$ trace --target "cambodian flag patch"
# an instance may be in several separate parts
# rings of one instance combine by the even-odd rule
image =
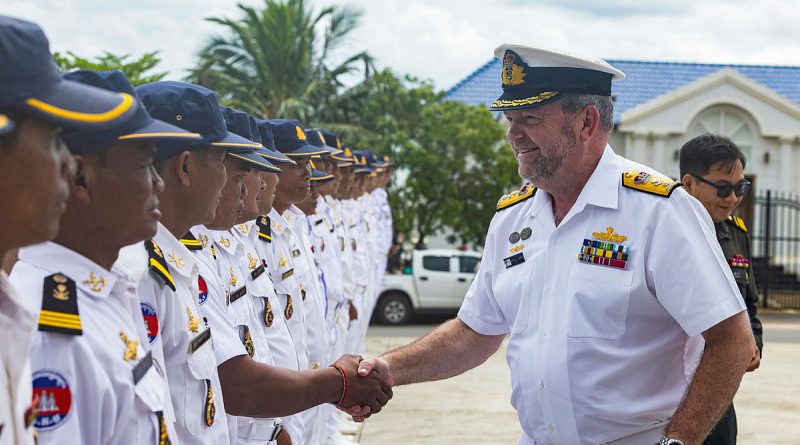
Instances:
[[[39,398],[38,411],[34,425],[38,430],[45,431],[55,429],[66,421],[71,411],[71,392],[67,380],[55,370],[43,369],[33,373],[33,394]]]
[[[204,304],[208,297],[208,287],[206,282],[202,276],[198,274],[198,286],[199,290],[198,301],[199,306]]]
[[[158,316],[156,310],[154,306],[148,303],[142,302],[141,305],[141,309],[147,330],[148,339],[150,344],[154,343],[158,335],[159,329],[159,325]]]

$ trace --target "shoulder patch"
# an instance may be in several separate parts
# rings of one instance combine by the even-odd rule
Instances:
[[[175,282],[169,271],[166,261],[160,249],[155,241],[152,239],[144,242],[149,256],[149,268],[152,273],[162,280],[162,282],[174,291],[176,290]]]
[[[42,306],[38,322],[38,330],[74,335],[82,335],[82,326],[79,313],[77,292],[75,282],[62,273],[57,273],[44,278]]]
[[[179,240],[188,250],[193,251],[202,250],[203,246],[201,242],[190,232],[188,232]]]
[[[654,175],[650,173],[637,170],[633,170],[622,173],[622,180],[623,186],[629,188],[653,195],[664,197],[669,197],[674,190],[682,185],[681,183],[668,178]]]
[[[270,218],[267,216],[261,216],[256,219],[256,224],[259,230],[258,238],[265,242],[271,243],[272,239],[271,234],[271,229]]]
[[[743,219],[739,217],[732,215],[731,214],[728,221],[745,233],[749,233],[746,225]]]
[[[497,204],[496,209],[498,211],[508,208],[517,204],[534,196],[537,189],[529,183],[524,185],[521,189],[505,195],[501,197]]]

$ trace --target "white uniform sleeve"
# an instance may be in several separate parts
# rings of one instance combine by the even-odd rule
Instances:
[[[482,262],[476,276],[466,294],[461,307],[458,313],[458,317],[473,330],[484,335],[502,335],[510,332],[509,324],[495,298],[493,287],[493,271],[495,263],[494,258],[494,249],[495,239],[493,235],[494,219],[488,231]]]
[[[707,212],[698,201],[679,188],[669,200],[670,204],[660,217],[653,234],[646,261],[647,284],[664,307],[689,336],[695,336],[745,309],[742,298],[716,238],[712,222]]]

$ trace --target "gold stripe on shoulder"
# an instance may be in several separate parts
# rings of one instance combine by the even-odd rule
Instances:
[[[671,179],[655,175],[647,172],[636,170],[631,170],[626,172],[622,173],[622,182],[624,187],[650,194],[663,197],[669,197],[675,189],[681,186],[682,184]]]
[[[529,184],[525,184],[522,188],[509,194],[502,196],[497,204],[496,209],[498,211],[508,208],[532,197],[535,195],[537,188]]]

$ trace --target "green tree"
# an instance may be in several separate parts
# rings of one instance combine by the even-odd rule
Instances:
[[[346,7],[328,7],[315,11],[305,5],[304,0],[265,0],[264,7],[260,9],[237,5],[244,17],[237,19],[211,17],[207,19],[226,28],[228,35],[213,37],[201,51],[197,65],[191,72],[189,80],[215,90],[226,103],[262,117],[291,117],[306,122],[313,120],[317,111],[335,98],[342,87],[341,79],[343,75],[357,72],[363,65],[363,76],[369,76],[373,59],[365,52],[356,53],[335,66],[331,60],[331,54],[357,25],[361,15],[359,11]]]
[[[348,122],[332,127],[343,136],[343,140],[359,148],[371,148],[375,152],[392,156],[399,164],[390,196],[394,217],[395,229],[408,235],[414,230],[425,237],[444,230],[451,232],[452,240],[475,245],[482,245],[489,222],[494,214],[497,200],[520,183],[512,151],[504,144],[504,129],[485,107],[474,107],[462,103],[445,101],[431,84],[409,77],[400,78],[389,70],[384,70],[344,92],[318,115],[321,122]]]
[[[118,55],[108,52],[92,60],[78,56],[72,52],[60,53],[54,53],[54,57],[59,68],[65,72],[80,69],[87,69],[99,71],[113,70],[118,69],[126,75],[133,85],[137,85],[162,80],[168,72],[152,72],[161,61],[158,51],[153,51],[134,59],[129,55]]]

